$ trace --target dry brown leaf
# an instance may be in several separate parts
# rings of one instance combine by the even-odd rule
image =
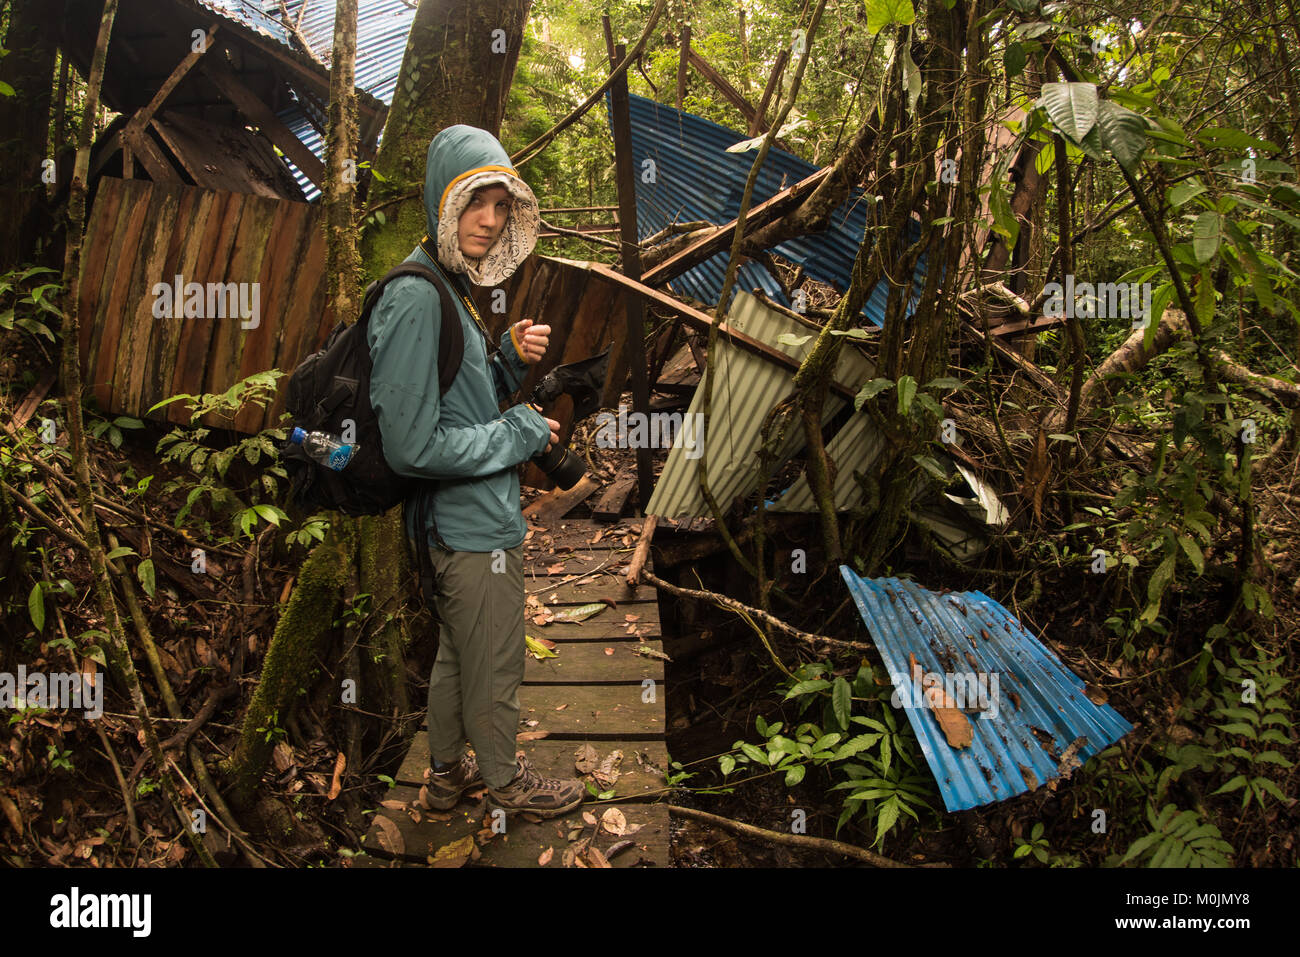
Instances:
[[[381,806],[394,810],[403,810],[407,808],[406,802],[392,799],[381,801]]]
[[[569,707],[567,703],[558,706],[553,710],[558,711],[562,711]]]
[[[631,614],[625,614],[624,619],[627,622],[635,622],[640,620],[640,616]]]
[[[0,806],[11,826],[20,837],[24,834],[24,827],[21,815],[17,807],[11,799],[4,794],[0,794]]]
[[[589,544],[594,545],[600,542],[603,537],[605,533],[605,529],[601,529],[596,532],[594,537],[590,540]]]
[[[516,737],[517,741],[531,741],[538,740],[548,737],[550,732],[546,730],[535,730],[519,733]]]
[[[596,817],[589,811],[583,811],[582,816],[584,821],[589,825],[596,826],[598,822]]]
[[[604,655],[611,656],[615,654],[615,649],[611,647],[606,647],[604,650]]]
[[[563,852],[562,859],[562,866],[568,868],[575,866],[575,854],[573,848],[569,847]]]
[[[346,757],[344,753],[340,751],[336,756],[333,776],[327,797],[328,802],[336,799],[341,791],[341,777],[346,765]]]
[[[593,868],[609,868],[612,866],[602,852],[594,846],[588,846],[581,856],[585,858],[587,862],[586,866]]]
[[[283,773],[293,766],[294,762],[294,758],[292,749],[285,741],[281,741],[276,744],[272,754],[272,760],[275,767],[278,772]]]
[[[400,856],[405,850],[403,838],[395,822],[383,815],[375,815],[375,821],[380,828],[378,839],[381,847],[387,850],[394,856]]]
[[[538,856],[538,866],[545,867],[550,863],[554,854],[554,850],[553,846],[549,846]]]
[[[561,562],[562,563],[556,563],[547,567],[547,574],[549,575],[562,574],[565,570],[565,564]]]
[[[474,849],[474,838],[470,835],[447,845],[438,848],[430,862],[434,868],[457,868],[463,866],[469,859]]]
[[[585,743],[574,752],[576,757],[575,768],[579,773],[584,775],[592,772],[599,766],[599,752],[589,743]]]
[[[602,814],[601,824],[607,832],[614,836],[623,836],[627,829],[627,821],[622,811],[615,807],[610,807]]]

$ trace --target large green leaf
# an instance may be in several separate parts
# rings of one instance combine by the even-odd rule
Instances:
[[[1004,55],[1004,65],[1007,78],[1014,78],[1022,72],[1027,62],[1027,55],[1022,44],[1013,41],[1007,45]]]
[[[1222,228],[1220,214],[1213,210],[1206,210],[1200,214],[1195,223],[1193,230],[1193,250],[1197,262],[1201,264],[1207,263],[1213,259],[1219,248]]]
[[[1038,103],[1045,109],[1057,130],[1079,144],[1098,121],[1099,105],[1096,85],[1092,83],[1072,82],[1044,83]]]
[[[915,19],[915,12],[911,0],[865,0],[868,33],[874,35],[887,26],[892,24],[911,25]]]
[[[28,599],[28,610],[33,624],[38,632],[42,632],[45,621],[45,613],[43,593],[43,583],[37,582],[30,591]]]
[[[1103,144],[1126,170],[1134,166],[1145,150],[1147,124],[1144,118],[1135,112],[1110,101],[1101,101],[1099,108],[1097,123]]]

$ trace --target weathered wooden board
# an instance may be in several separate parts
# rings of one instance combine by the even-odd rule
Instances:
[[[662,641],[648,639],[637,643],[620,642],[606,647],[614,653],[608,654],[600,642],[557,641],[554,652],[558,657],[538,660],[531,654],[527,655],[524,680],[524,684],[631,683],[639,686],[646,678],[663,683],[663,659],[637,654],[637,649],[643,647],[662,653]],[[529,633],[536,636],[541,629],[532,629]]]
[[[576,776],[574,753],[590,742],[603,762],[617,749],[623,754],[619,768],[620,774],[615,785],[616,796],[621,799],[655,799],[662,795],[666,784],[664,773],[668,766],[668,754],[663,740],[637,741],[607,741],[579,742],[549,738],[522,742],[519,746],[542,776],[561,778]],[[428,764],[427,733],[416,734],[413,744],[395,778],[398,783],[419,787],[424,783],[423,773]]]
[[[648,585],[642,585],[634,589],[627,586],[625,577],[619,574],[602,572],[593,578],[561,583],[536,595],[548,605],[581,605],[611,599],[620,608],[627,604],[629,613],[644,614],[644,605],[657,605],[657,591]],[[542,587],[543,578],[536,578],[528,590],[535,592]]]

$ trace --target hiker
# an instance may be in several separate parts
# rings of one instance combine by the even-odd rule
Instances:
[[[440,628],[440,643],[428,690],[429,802],[440,811],[452,808],[466,790],[486,785],[494,803],[509,814],[525,810],[550,818],[579,806],[586,790],[580,780],[543,779],[515,749],[519,707],[517,690],[524,673],[525,653],[522,543],[526,533],[516,466],[558,443],[559,423],[520,403],[501,413],[498,405],[518,388],[530,365],[544,357],[550,328],[524,319],[502,333],[499,350],[489,360],[487,331],[471,300],[469,283],[490,287],[504,282],[534,249],[540,218],[537,201],[496,138],[484,130],[458,124],[438,133],[428,147],[424,195],[429,232],[407,259],[431,268],[448,282],[464,334],[464,357],[449,390],[439,399],[438,350],[441,317],[438,291],[422,278],[404,276],[390,282],[371,315],[368,337],[373,365],[370,394],[383,437],[383,452],[393,472],[423,480],[406,503],[406,534],[419,559],[427,561]]]

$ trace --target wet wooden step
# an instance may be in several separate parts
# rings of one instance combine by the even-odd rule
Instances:
[[[531,653],[526,657],[524,684],[639,684],[648,678],[662,685],[664,676],[663,660],[652,655],[637,654],[638,648],[646,648],[662,654],[662,641],[655,639],[646,639],[638,642],[620,641],[605,647],[599,642],[577,641],[556,642],[556,658],[536,659]],[[529,632],[536,636],[542,629]],[[612,650],[612,654],[606,654],[606,647]]]

